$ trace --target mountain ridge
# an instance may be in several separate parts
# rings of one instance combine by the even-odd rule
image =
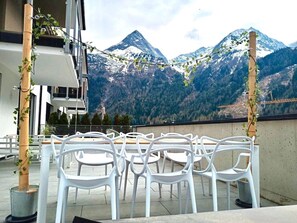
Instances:
[[[145,66],[140,70],[134,65],[135,60],[139,60],[149,61],[153,63],[165,62],[163,54],[158,52],[138,31],[134,31],[125,38],[120,43],[108,48],[106,52],[129,56],[129,62],[123,63],[112,60],[104,55],[94,54],[88,55],[90,80],[89,95],[92,95],[89,111],[94,112],[98,111],[101,106],[105,107],[107,113],[112,115],[119,114],[126,114],[131,115],[133,124],[160,123],[171,121],[189,121],[215,119],[219,119],[225,117],[241,115],[242,112],[232,113],[220,110],[218,107],[223,104],[231,104],[239,100],[242,94],[245,90],[244,76],[247,76],[247,56],[244,55],[242,45],[229,52],[216,57],[212,56],[213,60],[198,67],[196,71],[191,74],[192,81],[187,88],[183,83],[184,78],[181,69],[174,69],[174,67]],[[279,41],[275,40],[257,30],[259,43],[257,46],[258,58],[266,58],[262,55],[271,55],[272,50],[281,52],[277,64],[285,64],[292,67],[291,72],[295,69],[293,60],[289,63],[284,62],[289,60],[285,55],[289,55],[294,58],[296,55],[294,50],[282,50],[285,45]],[[228,44],[239,34],[242,28],[230,33],[212,48],[200,48],[190,53],[181,55],[175,59],[181,62],[185,62],[187,58],[201,54],[210,54],[221,44]],[[261,73],[269,72],[267,76],[276,74],[270,72],[278,70],[272,67],[269,70],[266,65],[260,69],[266,72],[259,71],[259,77]],[[268,64],[273,59],[269,57],[259,64]],[[283,89],[282,93],[288,95],[292,93]],[[267,114],[271,114],[270,110],[261,109]],[[263,98],[268,95],[263,93]],[[266,86],[265,91],[270,90]],[[293,75],[289,76],[293,80]],[[286,67],[279,68],[284,70]],[[292,89],[289,85],[288,89]]]

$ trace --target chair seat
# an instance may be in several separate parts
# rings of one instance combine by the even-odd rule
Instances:
[[[247,179],[249,183],[252,200],[252,207],[257,208],[258,206],[257,201],[251,168],[252,164],[252,159],[254,151],[254,142],[255,138],[246,136],[233,136],[224,138],[220,140],[212,138],[207,136],[203,136],[200,140],[202,149],[206,159],[208,162],[208,166],[201,172],[197,171],[197,174],[211,178],[212,193],[213,201],[213,210],[218,212],[218,203],[217,180],[219,180],[227,183],[227,198],[228,210],[231,206],[230,203],[230,182],[235,181],[242,179]],[[206,149],[204,142],[208,142],[206,141],[211,141],[216,143],[214,150],[210,151]],[[230,158],[231,162],[225,162],[224,165],[221,165],[221,160],[225,160]],[[243,160],[244,157],[247,160]]]
[[[113,158],[108,155],[109,154],[104,153],[100,154],[95,154],[85,153],[84,152],[83,157],[77,157],[77,159],[81,164],[95,166],[101,165],[105,165],[113,163]]]
[[[184,181],[185,180],[187,180],[189,174],[184,171],[174,171],[176,172],[164,173],[155,173],[153,174],[153,178],[152,183],[155,180],[163,184],[172,184]]]
[[[110,176],[80,176],[68,175],[64,175],[65,179],[68,181],[68,185],[73,185],[71,186],[75,187],[75,185],[82,189],[89,189],[98,187],[100,185],[105,185],[105,183],[108,184],[108,180],[112,180]],[[113,174],[112,177],[114,177]]]
[[[137,144],[139,147],[139,156],[143,156],[142,163],[143,161],[143,166],[140,171],[136,169],[134,164],[138,164],[135,161],[136,156],[131,158],[131,170],[134,174],[134,181],[132,199],[132,204],[130,217],[134,217],[134,211],[137,191],[138,177],[145,177],[146,193],[146,205],[145,216],[150,218],[151,198],[151,190],[150,186],[153,181],[159,184],[159,192],[161,188],[160,184],[168,184],[166,185],[178,184],[178,189],[179,207],[180,213],[182,213],[181,194],[180,182],[187,182],[187,197],[190,196],[191,200],[193,213],[197,212],[193,178],[192,176],[194,155],[193,140],[190,138],[180,135],[166,135],[154,139],[150,139],[144,136],[139,136],[137,139]],[[176,151],[180,151],[180,153],[175,155],[185,156],[184,160],[186,161],[183,166],[181,170],[173,171],[169,173],[164,171],[155,173],[148,164],[157,157],[159,160],[159,156],[154,155],[164,153],[165,158],[168,151],[173,149]],[[150,146],[141,148],[142,144],[138,142],[142,142],[147,141]],[[141,153],[140,151],[145,151],[145,153]]]
[[[79,175],[81,176],[69,175],[65,175],[65,178],[68,180],[78,180],[76,181],[81,180],[97,180],[106,179],[109,177],[105,176],[85,176]]]
[[[240,171],[236,171],[233,169],[227,169],[222,171],[217,171],[216,176],[217,174],[217,178],[219,181],[221,177],[222,179],[226,180],[230,179],[230,181],[237,181],[233,179],[235,174],[239,177],[237,178],[240,179],[247,173]],[[205,172],[201,174],[201,175],[205,176],[209,178],[212,178],[212,172],[208,171],[210,172]]]
[[[123,194],[123,200],[125,200],[128,177],[129,167],[133,156],[134,161],[133,162],[138,165],[144,164],[143,163],[143,159],[140,157],[138,152],[132,151],[125,151],[126,166],[125,171],[124,191]],[[140,136],[145,136],[150,138],[154,138],[154,134],[152,133],[146,134],[138,132],[129,132],[125,134],[127,139],[133,140],[136,142],[137,137]],[[158,160],[161,158],[157,156],[155,157],[150,158],[149,163],[151,164],[155,163],[157,167],[157,172],[159,168],[158,164]],[[121,186],[121,181],[120,183],[120,188]],[[122,181],[122,178],[121,179]],[[160,196],[161,198],[161,195]]]
[[[128,160],[130,162],[132,158],[133,155],[134,157],[133,163],[136,164],[143,164],[143,162],[138,153],[127,153],[126,156],[126,160]],[[151,164],[149,163],[154,163],[158,161],[160,158],[157,156],[151,155],[149,158],[148,163]]]
[[[105,186],[110,186],[110,193],[111,213],[112,221],[120,218],[118,183],[120,175],[120,173],[118,166],[119,161],[124,159],[124,152],[123,148],[119,153],[114,146],[114,141],[120,139],[125,145],[125,136],[120,136],[112,139],[103,134],[91,133],[86,133],[84,134],[76,134],[63,139],[53,135],[51,137],[51,141],[52,149],[56,158],[59,182],[58,189],[58,197],[55,222],[64,223],[65,219],[68,200],[69,188],[74,187],[77,189],[93,189]],[[113,167],[109,172],[102,175],[99,173],[86,173],[89,175],[80,175],[80,168],[84,161],[88,161],[86,165],[98,164],[98,162],[105,163],[111,163]],[[74,156],[78,162],[78,174],[76,174],[71,170],[68,169],[64,164],[67,158]],[[61,141],[59,155],[55,154],[57,141]]]
[[[168,159],[175,161],[173,162],[182,163],[187,163],[187,159],[185,155],[180,153],[167,152],[166,154]],[[194,158],[194,162],[197,162],[201,160],[203,158],[199,156],[195,156]]]

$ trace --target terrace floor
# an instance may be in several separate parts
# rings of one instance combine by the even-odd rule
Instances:
[[[70,188],[69,195],[69,202],[67,212],[67,218],[66,222],[72,222],[75,215],[85,218],[102,222],[108,222],[111,218],[110,200],[109,189],[100,188],[91,190],[79,190],[77,204],[74,203],[75,190]],[[150,218],[156,220],[151,222],[165,222],[181,221],[182,215],[174,216],[179,214],[177,192],[176,186],[174,189],[174,193],[172,198],[170,198],[170,186],[162,185],[162,198],[159,198],[158,185],[152,183],[151,202],[151,216],[162,216],[171,215],[170,219],[164,220],[163,217],[157,218]],[[13,158],[6,160],[0,160],[0,195],[2,198],[0,201],[0,222],[4,222],[6,216],[10,214],[10,200],[9,189],[18,184],[18,176],[12,172],[16,169]],[[126,199],[123,201],[123,184],[120,193],[120,215],[124,222],[130,220],[134,222],[147,222],[147,220],[135,219],[136,218],[145,216],[145,195],[144,180],[140,178],[137,195],[135,216],[134,220],[130,219],[131,202],[133,179],[133,174],[129,171],[129,176]],[[199,176],[194,176],[198,214],[204,212],[202,216],[215,214],[212,210],[212,198],[208,193],[208,180],[204,178],[205,196],[202,192],[201,181]],[[47,206],[47,223],[54,222],[56,208],[57,180],[55,163],[51,163],[50,167],[49,188]],[[219,207],[219,211],[226,210],[227,205],[226,192],[226,186],[223,182],[218,184]],[[40,163],[37,160],[30,165],[30,184],[39,184],[40,169]],[[231,209],[242,209],[235,205],[235,201],[238,197],[237,188],[231,186]],[[104,167],[91,167],[83,166],[82,170],[82,174],[92,171],[99,171],[104,172]],[[261,198],[261,207],[265,207],[278,206],[276,204]],[[196,219],[191,215],[185,215],[184,221],[189,222],[185,219]],[[74,172],[77,170],[75,165],[70,165]],[[182,190],[184,198],[185,190],[185,186]]]

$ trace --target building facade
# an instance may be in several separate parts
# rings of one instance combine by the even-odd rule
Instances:
[[[46,123],[51,112],[66,113],[68,116],[75,113],[83,114],[87,112],[88,106],[88,102],[87,93],[88,89],[87,68],[87,51],[81,37],[81,32],[86,29],[85,23],[84,0],[68,0],[64,1],[58,0],[47,1],[39,0],[33,0],[34,15],[38,13],[39,8],[42,14],[50,14],[58,21],[62,31],[54,34],[47,30],[46,32],[40,39],[36,40],[36,47],[35,51],[37,58],[32,67],[31,77],[34,83],[31,94],[30,103],[30,134],[34,135],[42,133],[42,128]],[[14,117],[13,112],[19,105],[19,98],[20,76],[18,68],[22,63],[22,42],[24,7],[26,1],[14,0],[0,0],[0,122],[2,127],[0,129],[0,137],[10,134],[17,134],[17,125],[14,124]],[[33,24],[36,22],[34,17]]]

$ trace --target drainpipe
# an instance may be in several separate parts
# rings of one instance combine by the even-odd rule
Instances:
[[[68,38],[70,37],[71,17],[72,18],[71,14],[72,4],[72,0],[67,0],[66,3],[66,19],[65,21],[66,35],[69,35],[65,37]],[[70,42],[68,41],[65,42],[65,47],[64,52],[68,54],[70,54]]]

